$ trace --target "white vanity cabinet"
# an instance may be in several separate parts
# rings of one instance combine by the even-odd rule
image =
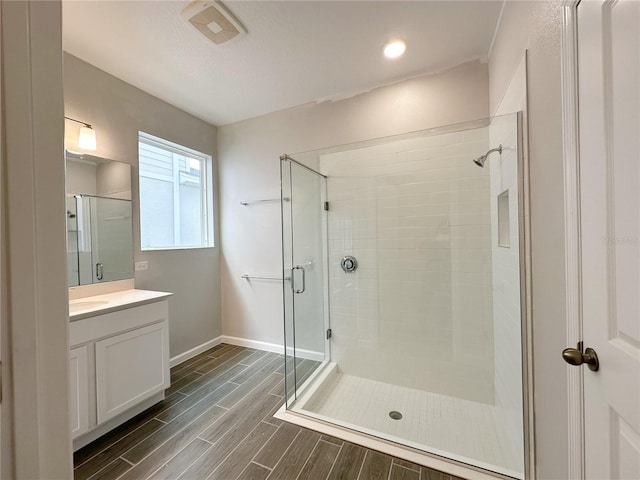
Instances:
[[[75,317],[71,312],[70,334],[71,424],[75,450],[83,446],[157,402],[164,398],[164,390],[170,386],[168,319],[168,294],[133,290],[128,292],[145,292],[145,299],[131,305],[115,302],[104,302],[94,311],[84,311]],[[152,293],[158,295],[154,299]]]

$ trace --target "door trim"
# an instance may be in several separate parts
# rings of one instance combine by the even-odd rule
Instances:
[[[68,289],[66,279],[65,215],[64,132],[61,1],[54,0],[46,2],[0,2],[2,49],[2,161],[3,175],[1,240],[2,244],[2,352],[5,400],[2,406],[2,478],[71,478],[73,469],[69,417]]]
[[[563,146],[565,239],[566,301],[566,345],[572,347],[582,340],[580,220],[579,151],[578,94],[578,75],[577,56],[578,52],[577,31],[577,7],[580,0],[563,0],[562,15],[563,13],[561,49]],[[568,477],[574,479],[584,479],[584,438],[583,369],[578,369],[567,366],[567,378],[568,460]]]

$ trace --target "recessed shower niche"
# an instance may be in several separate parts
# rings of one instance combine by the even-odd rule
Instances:
[[[281,157],[282,197],[291,200],[282,203],[283,255],[284,293],[287,410],[283,418],[337,426],[373,439],[382,439],[425,456],[522,479],[525,471],[526,425],[523,403],[523,323],[520,236],[523,214],[521,199],[522,159],[519,153],[519,114],[515,114]],[[357,270],[344,270],[344,258],[357,257]],[[507,236],[511,249],[499,248]]]

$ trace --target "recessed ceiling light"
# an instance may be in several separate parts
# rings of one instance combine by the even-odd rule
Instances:
[[[388,58],[397,58],[403,55],[406,49],[406,43],[402,40],[393,40],[385,45],[384,50],[384,55]]]

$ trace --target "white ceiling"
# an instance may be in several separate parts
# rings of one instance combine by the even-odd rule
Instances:
[[[229,123],[313,101],[354,94],[388,83],[453,66],[470,60],[486,58],[503,1],[251,1],[225,1],[226,5],[248,30],[248,35],[221,45],[212,44],[180,17],[180,12],[190,1],[68,1],[63,2],[63,43],[66,51],[161,99],[215,125]],[[383,57],[382,48],[389,39],[400,37],[408,43],[404,57],[391,61]]]

